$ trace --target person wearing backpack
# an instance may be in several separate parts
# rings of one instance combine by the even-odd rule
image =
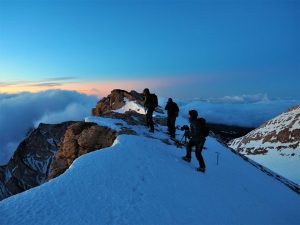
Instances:
[[[144,106],[146,110],[146,122],[147,126],[151,129],[149,131],[153,133],[154,133],[154,126],[153,117],[153,113],[155,109],[158,105],[158,99],[156,95],[155,94],[151,94],[148,88],[145,88],[143,92],[144,98]]]
[[[170,135],[171,138],[175,138],[175,134],[176,130],[175,126],[176,122],[176,117],[177,117],[179,112],[179,108],[177,104],[171,99],[173,98],[169,98],[167,103],[164,109],[168,111],[168,116],[167,121],[168,131]]]
[[[198,112],[195,110],[190,110],[189,112],[190,130],[188,134],[189,138],[190,138],[188,144],[187,142],[186,151],[186,156],[183,157],[183,161],[184,160],[188,162],[191,162],[191,158],[192,148],[195,146],[196,149],[195,152],[196,157],[199,163],[199,168],[198,166],[197,171],[201,172],[205,172],[206,168],[206,167],[202,154],[202,150],[209,132],[208,128],[207,128],[205,119],[201,118],[198,118]]]

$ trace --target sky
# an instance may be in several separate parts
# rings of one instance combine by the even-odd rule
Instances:
[[[282,98],[299,98],[300,68],[300,2],[296,0],[250,0],[174,1],[170,0],[100,1],[58,1],[28,1],[0,0],[0,93],[15,93],[25,91],[35,92],[51,89],[75,90],[83,93],[104,96],[114,88],[143,90],[146,86],[162,96],[183,98],[235,96],[240,95],[266,94],[271,97]]]

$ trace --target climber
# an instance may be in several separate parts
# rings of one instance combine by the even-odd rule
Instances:
[[[186,149],[186,155],[182,159],[188,162],[191,162],[191,158],[192,148],[195,146],[196,149],[195,152],[196,157],[199,163],[199,168],[198,166],[197,171],[201,172],[205,172],[206,167],[205,164],[202,154],[202,150],[204,146],[206,138],[204,137],[208,136],[209,132],[204,123],[206,121],[202,118],[198,119],[198,112],[195,110],[190,110],[188,114],[190,123],[189,138],[190,138],[187,144]]]
[[[147,126],[151,129],[149,131],[153,133],[154,131],[153,113],[155,109],[158,105],[158,99],[156,95],[155,94],[151,94],[148,88],[145,88],[143,92],[144,98],[144,106],[146,110],[146,122]]]
[[[167,121],[168,131],[171,137],[171,138],[175,138],[175,133],[176,129],[175,127],[176,121],[176,117],[178,117],[179,109],[178,105],[171,99],[173,98],[169,98],[167,103],[164,109],[168,111],[168,116]]]

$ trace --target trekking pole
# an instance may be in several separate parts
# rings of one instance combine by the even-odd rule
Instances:
[[[217,155],[217,166],[219,163],[219,157],[220,153],[219,152],[215,152]]]
[[[182,142],[184,137],[185,137],[185,134],[183,134],[182,139],[181,137],[180,144]]]

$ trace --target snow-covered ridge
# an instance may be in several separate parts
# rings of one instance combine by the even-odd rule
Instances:
[[[230,147],[267,167],[299,184],[300,184],[300,173],[299,169],[300,157],[300,106],[292,108],[287,112],[281,114],[273,119],[268,121],[245,136],[234,140],[228,145]]]
[[[299,224],[300,199],[298,195],[279,182],[263,173],[242,160],[212,138],[208,138],[206,144],[207,149],[203,153],[207,166],[207,172],[203,174],[196,171],[197,163],[194,156],[190,164],[183,161],[181,157],[185,154],[185,150],[178,148],[174,145],[168,145],[161,140],[169,138],[165,133],[166,127],[157,125],[155,134],[149,134],[145,126],[129,125],[118,119],[98,117],[90,117],[85,119],[120,130],[125,126],[135,130],[138,135],[119,135],[112,146],[104,149],[87,154],[75,160],[72,165],[65,173],[45,184],[4,200],[0,204],[0,214],[5,216],[1,217],[1,224],[31,224],[34,220],[34,224],[160,224],[247,224],[271,224],[275,222],[281,224]],[[217,165],[217,156],[218,152],[219,160]]]
[[[117,90],[121,97],[116,94],[109,96],[117,99],[117,105],[110,99],[103,100],[93,112],[98,113],[103,113],[103,116],[89,116],[84,121],[97,123],[101,127],[106,127],[119,133],[112,146],[86,154],[76,159],[66,172],[52,180],[38,187],[6,199],[0,203],[0,211],[1,219],[0,224],[33,224],[63,224],[194,224],[275,224],[299,224],[300,196],[273,178],[274,174],[270,173],[262,167],[258,170],[219,143],[213,137],[208,137],[203,153],[207,166],[206,174],[199,173],[195,169],[198,165],[194,155],[191,163],[184,162],[181,157],[185,155],[185,149],[176,147],[166,134],[167,128],[163,124],[166,115],[158,112],[155,119],[160,119],[163,123],[156,123],[154,134],[148,132],[148,128],[142,123],[145,115],[138,113],[130,102],[139,102],[134,99],[123,99],[128,93]],[[89,128],[84,130],[86,134],[83,138],[79,138],[84,146],[89,145],[86,141],[97,127],[93,125]],[[179,116],[178,125],[188,124],[187,118]],[[177,131],[177,139],[182,138],[182,131]],[[72,145],[73,137],[70,133],[68,139]],[[122,113],[114,111],[124,107]],[[46,140],[51,144],[51,138]],[[262,170],[272,176],[267,176]],[[74,128],[76,135],[78,130]]]

